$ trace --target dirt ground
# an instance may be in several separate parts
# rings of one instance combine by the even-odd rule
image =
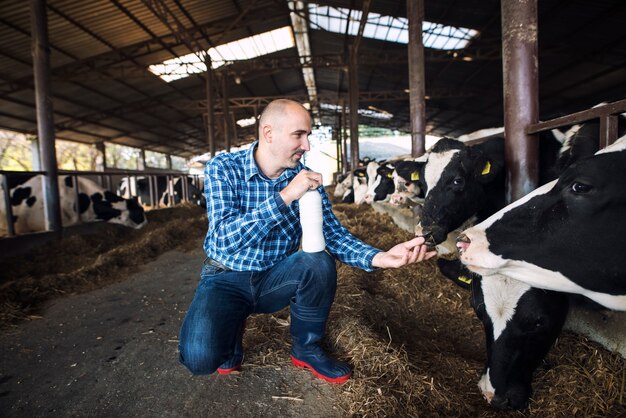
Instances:
[[[527,411],[498,413],[490,409],[476,388],[484,360],[483,328],[468,304],[468,295],[440,276],[433,261],[401,269],[367,273],[338,263],[339,287],[329,323],[326,349],[354,366],[354,377],[344,385],[330,385],[289,364],[288,310],[250,318],[244,340],[246,355],[242,372],[236,375],[192,377],[177,361],[177,333],[197,283],[203,256],[200,246],[207,226],[204,212],[194,206],[149,213],[149,224],[139,232],[112,225],[96,236],[76,236],[0,262],[0,358],[0,410],[3,416],[303,416],[310,417],[357,416],[626,416],[626,404],[624,388],[626,360],[581,337],[567,332],[560,337],[543,367],[535,374],[535,394]],[[338,204],[334,209],[346,227],[367,242],[384,249],[410,237],[395,226],[389,217],[374,213],[372,208]]]

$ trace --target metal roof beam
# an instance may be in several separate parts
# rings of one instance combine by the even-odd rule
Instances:
[[[279,57],[271,56],[263,56],[252,59],[227,61],[226,64],[214,70],[216,72],[226,72],[230,74],[254,74],[262,70],[299,69],[303,66],[318,68],[344,68],[348,66],[344,56],[340,54],[322,54],[324,55],[283,56]],[[97,80],[115,78],[125,79],[134,78],[154,78],[158,77],[142,66],[120,64],[114,64],[101,69],[98,73],[81,68],[53,70],[54,78],[61,80]],[[467,54],[454,56],[448,51],[442,51],[430,49],[425,49],[425,58],[427,62],[465,62],[464,58],[470,56],[472,61],[491,61],[500,59],[499,50],[489,48],[474,56]],[[398,65],[406,64],[408,60],[405,52],[372,52],[366,51],[359,54],[359,66]],[[4,84],[0,84],[0,92],[3,91]]]
[[[124,135],[120,135],[117,137],[126,136],[141,141],[145,141],[144,139],[132,136],[137,133],[144,132],[151,132],[147,128],[141,131],[131,132],[125,131],[116,126],[85,119],[56,110],[54,110],[54,114],[61,116],[67,119],[81,122],[79,125],[75,124],[66,124],[65,122],[55,123],[55,126],[57,133],[64,131],[69,131],[93,137],[97,137],[102,136],[85,131],[81,131],[76,128],[88,124],[111,130],[120,132]],[[3,99],[26,107],[32,107],[32,104],[16,98],[5,98]],[[8,117],[11,117],[19,120],[30,121],[30,119],[21,119],[15,116],[8,114],[4,114]],[[165,126],[153,126],[151,130],[162,130]],[[197,145],[198,141],[196,144],[188,144],[191,145]],[[36,121],[32,121],[36,125]]]
[[[275,99],[284,98],[288,98],[296,101],[303,102],[308,99],[308,95],[304,94],[299,94],[295,95],[269,96],[238,97],[229,99],[229,108],[235,109],[261,107],[268,104]],[[408,100],[408,93],[402,89],[397,91],[367,91],[359,93],[359,101],[364,102],[404,100]],[[428,95],[430,99],[438,98],[463,97],[485,95],[484,91],[466,89],[460,90],[456,88],[435,88],[428,91]],[[347,93],[340,93],[339,96],[334,92],[319,91],[318,94],[318,99],[320,103],[336,104],[338,105],[343,101],[347,100]],[[206,100],[194,100],[192,101],[177,101],[176,106],[189,110],[194,110],[202,112],[206,110]],[[221,109],[221,103],[216,103],[215,110]]]
[[[83,59],[77,59],[71,56],[75,61],[52,69],[52,75],[87,73],[98,69],[105,72],[107,67],[129,61],[129,56],[137,59],[158,52],[166,50],[177,56],[171,49],[181,45],[180,41],[172,34],[157,36],[153,33],[116,0],[110,0],[124,13],[132,20],[150,34],[151,39]],[[247,25],[279,19],[274,12],[263,5],[249,10],[243,23]],[[235,16],[231,16],[206,23],[186,30],[193,34],[201,30],[212,29],[216,32],[212,35],[220,35],[225,38],[228,34],[222,31],[230,26]],[[25,88],[23,87],[17,88],[15,82],[22,82],[22,87],[24,82],[32,82],[32,76],[26,76],[14,80],[10,80],[5,83],[0,84],[0,92],[11,93]],[[30,36],[30,33],[18,28],[17,30]],[[155,76],[144,69],[150,76]],[[15,29],[14,25],[7,25]],[[161,47],[155,49],[155,45]]]

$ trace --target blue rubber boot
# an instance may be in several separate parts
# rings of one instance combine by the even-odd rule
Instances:
[[[292,345],[291,356],[292,362],[295,366],[310,369],[314,375],[329,382],[339,384],[344,383],[350,378],[352,373],[350,367],[347,363],[330,358],[317,343],[325,335],[325,329],[330,307],[321,308],[317,307],[303,307],[291,302],[291,323]]]
[[[241,328],[237,339],[235,343],[234,351],[233,355],[230,360],[227,361],[218,367],[217,372],[222,375],[227,375],[233,372],[241,369],[241,365],[243,361],[244,355],[242,342],[244,331],[245,331],[246,321],[241,324]]]

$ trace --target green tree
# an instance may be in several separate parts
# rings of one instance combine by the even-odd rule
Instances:
[[[11,171],[28,171],[32,170],[32,154],[31,145],[32,137],[19,133],[10,131],[0,130],[0,169]]]
[[[96,171],[96,160],[98,152],[95,146],[71,141],[57,140],[56,143],[57,165],[59,169],[65,170],[86,171]]]

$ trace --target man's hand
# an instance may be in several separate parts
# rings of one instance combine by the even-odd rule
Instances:
[[[294,178],[280,193],[281,197],[287,206],[291,204],[294,201],[299,199],[309,190],[313,190],[322,185],[322,174],[316,172],[305,170],[301,170]]]
[[[409,264],[428,259],[437,254],[436,251],[432,251],[428,252],[423,237],[417,237],[409,241],[398,244],[386,252],[382,252],[375,255],[372,261],[372,266],[380,268],[398,268]]]

